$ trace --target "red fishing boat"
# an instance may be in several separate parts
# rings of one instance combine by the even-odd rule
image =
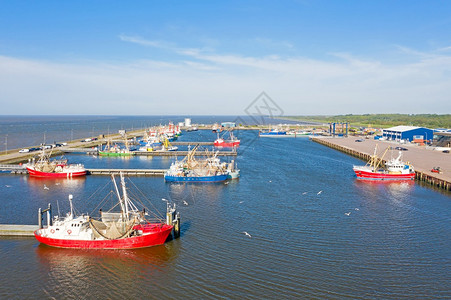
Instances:
[[[214,146],[217,147],[238,147],[240,144],[240,140],[238,139],[234,136],[232,131],[225,131],[227,132],[223,134],[222,137],[219,137],[219,133],[218,132],[218,137],[214,142]],[[229,133],[229,135],[227,139],[226,138],[226,134]]]
[[[46,154],[44,148],[37,162],[33,158],[33,162],[26,165],[26,168],[30,176],[39,177],[62,178],[70,178],[79,176],[83,176],[87,174],[86,170],[82,164],[68,164],[66,159],[54,160],[50,160],[51,152],[48,154]]]
[[[377,146],[376,147],[374,153],[368,162],[365,166],[354,166],[353,169],[358,179],[371,180],[411,180],[415,179],[415,172],[413,166],[408,163],[402,161],[402,153],[403,152],[399,151],[399,155],[395,158],[391,158],[384,163],[383,158],[384,156],[390,148],[387,148],[382,156],[380,157],[376,154]]]
[[[70,211],[65,217],[55,216],[52,220],[51,213],[51,206],[47,209],[43,211],[39,209],[39,229],[34,232],[35,236],[38,241],[49,246],[64,248],[103,249],[130,249],[147,247],[164,244],[174,228],[174,237],[179,236],[180,220],[179,215],[176,211],[175,206],[167,205],[166,224],[162,218],[152,220],[147,217],[150,211],[143,206],[142,201],[138,201],[143,207],[142,211],[134,204],[128,196],[124,178],[121,173],[122,196],[120,193],[113,175],[112,180],[119,201],[110,210],[104,211],[100,210],[100,217],[96,218],[86,215],[75,216],[72,200],[72,195],[69,195]],[[47,213],[48,226],[44,228],[41,221],[43,212]]]

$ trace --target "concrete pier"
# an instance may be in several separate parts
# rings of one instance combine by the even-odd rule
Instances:
[[[374,152],[375,146],[378,145],[378,153],[380,153],[388,147],[402,147],[409,150],[403,152],[403,160],[410,163],[414,166],[417,180],[425,182],[433,186],[443,189],[447,191],[451,191],[451,157],[449,153],[443,153],[424,146],[420,146],[413,144],[401,144],[390,141],[383,141],[371,139],[366,139],[362,142],[354,142],[361,137],[336,138],[322,137],[313,137],[313,141],[364,160],[368,161],[371,156]],[[432,167],[439,167],[443,170],[440,174],[431,172]]]
[[[165,169],[87,169],[89,175],[104,175],[119,174],[121,171],[124,175],[129,176],[160,176],[162,177],[166,171]]]
[[[38,225],[18,225],[0,224],[0,236],[34,236],[34,231],[40,228]]]
[[[135,151],[133,152],[137,154],[135,155],[146,156],[184,156],[188,155],[189,151]],[[237,152],[235,151],[216,151],[218,152],[213,152],[219,156],[237,156]],[[201,151],[194,152],[194,156],[205,156],[205,152]]]

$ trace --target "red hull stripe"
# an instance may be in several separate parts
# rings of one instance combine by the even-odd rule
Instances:
[[[114,240],[80,240],[58,239],[54,239],[40,236],[37,229],[35,236],[38,241],[49,246],[64,248],[72,248],[95,249],[130,249],[141,248],[164,244],[172,230],[173,226],[167,225],[163,225],[162,227],[149,234],[141,236],[127,238]]]
[[[240,144],[239,140],[238,142],[225,142],[221,143],[217,142],[214,142],[214,146],[219,147],[217,146],[226,147],[232,147],[239,146]]]
[[[83,176],[87,174],[87,171],[74,172],[70,172],[66,173],[67,172],[56,173],[42,172],[27,168],[27,170],[30,176],[38,177],[42,177],[61,178],[68,178],[72,177]]]
[[[375,173],[356,170],[354,170],[356,176],[360,179],[383,180],[413,180],[415,177],[415,173],[403,174],[391,174]]]

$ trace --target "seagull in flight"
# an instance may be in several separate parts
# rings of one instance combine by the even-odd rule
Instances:
[[[318,192],[317,195],[320,195],[322,192],[322,190]]]
[[[44,183],[44,188],[45,190],[49,190],[49,189]]]
[[[345,215],[349,216],[351,213],[352,212],[349,212],[345,213]]]
[[[244,231],[245,232],[241,232],[243,233],[247,236],[251,238],[252,237],[248,232]]]
[[[188,205],[188,201],[187,203],[184,199],[183,203],[184,205]]]
[[[229,184],[228,180],[227,182],[223,183],[226,185]]]

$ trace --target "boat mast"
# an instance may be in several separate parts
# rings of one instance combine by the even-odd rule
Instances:
[[[129,213],[128,202],[128,198],[126,188],[125,181],[124,177],[122,173],[120,173],[122,189],[123,193],[123,203],[124,203],[126,218],[128,222]]]
[[[122,219],[125,220],[125,212],[126,208],[125,207],[124,202],[119,192],[119,190],[116,183],[115,178],[113,173],[112,176],[112,180],[114,184],[115,188],[118,198],[119,202],[121,207]],[[121,180],[122,178],[122,172],[121,174]]]

